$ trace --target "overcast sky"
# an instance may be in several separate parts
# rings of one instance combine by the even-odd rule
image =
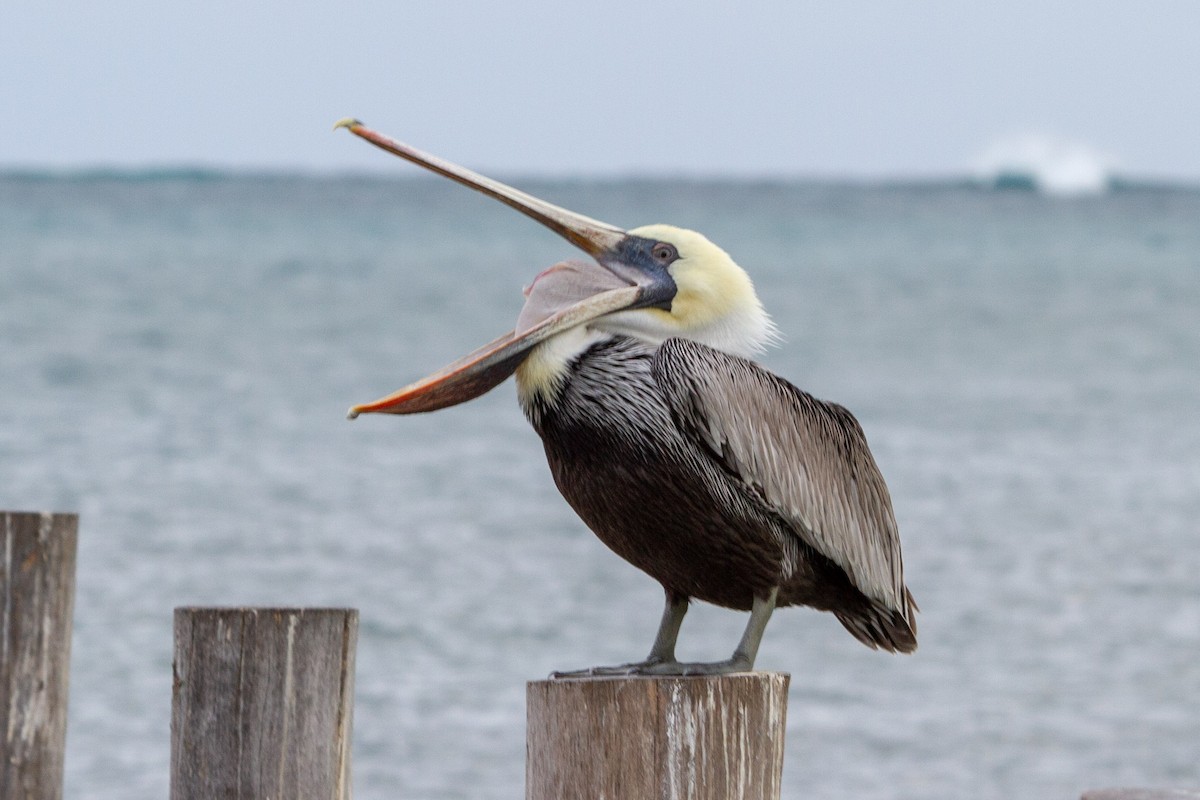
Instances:
[[[1200,1],[1016,0],[912,2],[667,2],[615,0],[591,4],[529,0],[331,3],[162,0],[2,0],[0,15],[0,167],[193,166],[398,172],[407,169],[330,125],[348,114],[404,141],[482,170],[508,174],[717,174],[862,177],[939,176],[969,171],[995,141],[1030,135],[1077,143],[1109,159],[1126,175],[1200,181]]]

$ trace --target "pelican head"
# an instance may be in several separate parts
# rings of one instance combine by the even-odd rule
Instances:
[[[633,336],[659,344],[669,337],[683,337],[735,354],[748,357],[762,350],[775,337],[775,330],[757,295],[748,275],[725,251],[698,232],[663,224],[655,224],[632,229],[628,235],[652,242],[671,258],[667,270],[677,289],[669,305],[613,313],[594,321],[592,328]]]
[[[550,228],[594,258],[593,262],[565,261],[542,272],[525,291],[527,298],[514,330],[429,376],[379,400],[351,408],[350,417],[370,412],[402,414],[436,410],[480,396],[510,376],[539,345],[571,341],[588,334],[622,334],[658,344],[671,337],[684,337],[739,355],[751,355],[771,340],[775,331],[755,292],[749,277],[724,251],[697,232],[658,223],[627,231],[567,210],[382,135],[349,118],[337,124],[378,147],[503,202]]]

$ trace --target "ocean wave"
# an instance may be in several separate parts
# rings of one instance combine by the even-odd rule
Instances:
[[[1115,159],[1085,143],[1037,134],[1029,134],[999,140],[988,147],[976,162],[976,175],[983,184],[997,189],[1025,189],[1058,196],[1099,195],[1113,188]]]

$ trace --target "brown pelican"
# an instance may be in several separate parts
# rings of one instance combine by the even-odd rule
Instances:
[[[369,412],[404,414],[440,409],[481,395],[515,373],[521,408],[541,438],[557,486],[572,508],[608,547],[662,584],[666,606],[649,656],[641,662],[561,674],[714,674],[752,669],[767,621],[777,606],[804,605],[832,612],[851,634],[869,647],[908,653],[916,648],[915,603],[904,582],[900,543],[887,488],[855,418],[844,407],[816,399],[749,360],[775,333],[748,276],[724,251],[696,232],[656,224],[626,231],[563,209],[376,133],[350,118],[337,125],[388,151],[503,202],[560,234],[596,260],[555,264],[534,279],[513,331],[393,395],[351,409],[350,417]],[[691,598],[751,613],[732,658],[714,663],[680,663],[674,655],[677,636]]]

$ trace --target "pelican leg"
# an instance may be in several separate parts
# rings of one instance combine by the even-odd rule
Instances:
[[[666,603],[657,633],[649,655],[641,665],[675,662],[675,646],[682,623],[688,609],[689,601],[687,596],[674,594],[668,590],[666,594]]]
[[[766,598],[754,597],[749,621],[731,658],[723,661],[707,663],[680,663],[673,659],[669,662],[651,663],[636,666],[635,674],[662,675],[715,675],[751,671],[754,664],[764,631],[775,608],[779,587],[774,587]]]
[[[641,674],[647,674],[648,669],[658,667],[680,666],[675,657],[675,646],[681,625],[688,608],[689,601],[687,595],[678,595],[667,589],[665,606],[656,636],[649,655],[645,661],[611,666],[599,666],[582,670],[563,672],[557,671],[551,674],[552,678],[603,676]]]
[[[551,677],[581,677],[623,675],[716,675],[752,671],[763,634],[775,608],[779,588],[774,586],[766,598],[755,597],[747,625],[733,655],[727,660],[715,662],[678,662],[674,655],[675,642],[687,607],[687,598],[674,596],[668,593],[666,606],[657,636],[648,658],[642,662],[569,672],[555,672]]]

